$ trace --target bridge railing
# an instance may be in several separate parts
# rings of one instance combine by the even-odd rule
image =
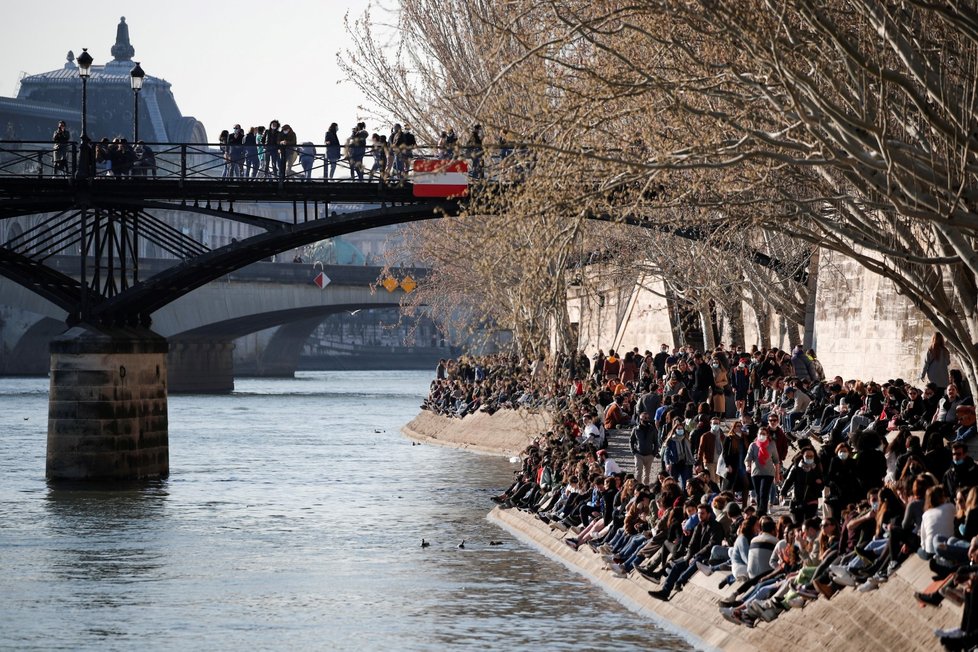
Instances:
[[[264,180],[337,182],[379,182],[394,184],[412,181],[412,163],[417,160],[438,160],[467,162],[467,175],[476,178],[490,177],[501,178],[522,174],[532,164],[532,158],[526,149],[499,146],[441,148],[428,146],[398,149],[378,144],[337,149],[311,143],[266,148],[260,145],[243,145],[168,143],[140,143],[136,145],[117,143],[53,143],[45,141],[0,141],[0,178],[47,178],[56,177],[77,179],[132,178],[190,181],[223,179],[238,182]]]

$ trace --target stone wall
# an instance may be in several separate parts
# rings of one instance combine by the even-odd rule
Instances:
[[[838,254],[821,251],[816,298],[814,347],[828,375],[884,381],[898,377],[917,381],[923,356],[934,330],[926,318],[905,298],[897,294],[891,283]],[[655,351],[662,342],[675,344],[661,280],[643,279],[626,287],[617,287],[609,280],[596,283],[598,289],[586,294],[582,291],[572,292],[569,301],[570,321],[579,323],[579,345],[590,357],[599,349],[638,347]],[[770,340],[773,346],[787,348],[797,343],[797,334],[786,333],[777,315],[772,314]],[[744,304],[745,344],[747,348],[760,342],[756,317],[752,309]]]
[[[928,346],[934,330],[929,321],[905,298],[897,294],[891,282],[876,275],[838,254],[823,251],[816,305],[815,345],[818,356],[827,372],[849,378],[874,379],[880,382],[899,377],[916,381],[919,377],[924,352]]]

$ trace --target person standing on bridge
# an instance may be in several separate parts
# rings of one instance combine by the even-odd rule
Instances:
[[[265,149],[265,136],[266,128],[263,126],[259,126],[255,128],[256,130],[256,152],[258,159],[258,167],[255,171],[255,178],[262,176],[262,172],[265,168],[265,163],[267,156]]]
[[[341,144],[338,135],[338,125],[334,121],[330,126],[325,135],[326,157],[327,165],[324,171],[328,179],[334,179],[337,164],[341,157]]]
[[[279,130],[280,124],[278,120],[272,120],[264,135],[263,143],[265,155],[264,168],[264,173],[266,177],[276,176],[279,172],[281,158],[279,154],[279,149],[281,134]]]
[[[282,126],[280,137],[280,159],[282,168],[281,173],[281,178],[284,178],[290,174],[295,161],[298,156],[297,139],[295,132],[291,128],[289,124]]]
[[[387,177],[386,169],[387,170],[389,155],[389,149],[386,136],[375,133],[371,135],[371,153],[373,160],[373,164],[369,174],[369,180],[373,181],[376,176],[382,183],[386,181]]]
[[[399,155],[403,133],[400,123],[395,123],[389,136],[388,143],[391,150],[391,159],[388,164],[388,177],[392,179],[396,179],[400,177],[402,170],[401,160]]]
[[[258,150],[257,128],[252,126],[244,137],[245,157],[245,171],[244,176],[247,178],[254,178],[258,176],[260,162]]]
[[[59,172],[64,175],[68,176],[68,147],[71,137],[64,121],[59,121],[57,128],[53,135],[54,150],[53,153],[54,173],[56,176]]]
[[[308,180],[312,178],[312,172],[316,158],[315,145],[311,142],[306,141],[301,144],[299,156],[304,178]]]
[[[244,136],[243,130],[239,124],[235,124],[228,138],[228,146],[229,178],[240,178],[243,173],[243,165],[245,157]]]
[[[400,168],[400,176],[405,179],[411,167],[413,156],[413,149],[417,146],[416,138],[411,129],[410,124],[405,124],[404,128],[401,134],[400,142],[398,148],[397,155]]]
[[[365,128],[365,123],[360,121],[353,129],[350,137],[347,142],[348,154],[350,161],[350,166],[351,180],[356,179],[363,182],[364,174],[364,167],[363,160],[365,156],[368,134]]]
[[[230,167],[229,134],[228,130],[221,130],[218,141],[220,154],[223,161],[223,166],[222,178],[228,178],[230,175]]]
[[[473,178],[480,179],[484,177],[483,162],[483,134],[481,124],[477,123],[473,125],[466,147],[467,153],[472,162],[470,174]]]

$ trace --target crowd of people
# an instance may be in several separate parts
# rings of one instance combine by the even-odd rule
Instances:
[[[220,133],[219,146],[224,161],[223,178],[271,178],[295,176],[311,179],[318,160],[322,165],[324,179],[336,179],[337,167],[348,169],[350,180],[396,182],[406,179],[419,144],[410,124],[395,123],[388,134],[368,132],[365,122],[358,122],[344,139],[337,123],[331,123],[325,134],[323,145],[318,146],[308,140],[299,144],[294,131],[289,124],[283,125],[273,119],[267,128],[262,126],[251,127],[246,133],[239,124]],[[450,127],[442,131],[433,152],[425,154],[441,159],[466,157],[472,161],[472,176],[481,177],[483,150],[481,125],[475,124],[464,145],[460,143],[454,129]],[[301,173],[293,173],[295,162],[300,163]]]
[[[268,126],[254,126],[245,131],[240,124],[221,131],[218,140],[219,167],[222,178],[235,179],[284,178],[311,179],[317,166],[322,168],[323,179],[336,179],[338,168],[346,168],[351,180],[363,181],[398,182],[406,179],[419,148],[418,140],[409,124],[395,123],[388,134],[367,131],[365,122],[358,122],[345,138],[341,136],[338,124],[333,122],[326,131],[323,144],[317,145],[310,141],[299,142],[292,126],[272,119]],[[142,139],[133,145],[124,138],[103,139],[96,144],[84,136],[78,152],[78,171],[88,171],[82,176],[137,176],[157,173],[155,153]],[[442,159],[466,159],[469,163],[469,175],[481,179],[485,173],[485,149],[482,125],[474,124],[463,144],[452,126],[442,130],[435,145],[424,149],[423,157]],[[52,163],[55,175],[68,175],[71,155],[71,134],[62,120],[53,135]],[[496,150],[499,160],[504,160],[516,149],[501,136]]]
[[[84,176],[108,176],[121,177],[157,175],[157,165],[155,151],[141,139],[134,145],[124,138],[117,137],[112,140],[106,137],[94,144],[87,136],[83,136],[82,145],[77,152],[77,169]],[[71,145],[71,135],[64,121],[59,121],[52,138],[53,146],[52,162],[54,174],[66,176],[70,175]]]
[[[697,574],[716,575],[721,588],[731,587],[719,610],[726,620],[750,627],[849,587],[865,592],[876,590],[912,554],[928,559],[936,581],[933,590],[916,594],[918,601],[935,604],[946,598],[965,605],[961,629],[936,632],[948,649],[968,649],[978,643],[978,620],[970,614],[977,603],[970,587],[978,562],[978,441],[973,396],[964,375],[950,367],[950,357],[940,335],[934,335],[919,377],[912,382],[897,378],[881,383],[826,376],[814,351],[722,347],[705,352],[661,346],[659,351],[600,352],[591,359],[576,355],[530,361],[502,355],[441,362],[425,408],[452,416],[524,406],[549,410],[555,425],[526,448],[514,483],[493,499],[503,507],[526,510],[563,535],[567,546],[600,551],[612,572],[647,579],[651,597],[667,601]],[[608,451],[626,446],[634,458],[634,472],[626,472]]]

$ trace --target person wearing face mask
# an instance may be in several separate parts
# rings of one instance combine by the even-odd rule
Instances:
[[[776,444],[771,440],[768,428],[762,427],[758,433],[757,439],[748,447],[746,463],[749,470],[757,502],[757,513],[762,516],[768,514],[768,506],[773,483],[780,482],[780,459]]]
[[[297,140],[297,136],[290,126],[287,124],[282,126],[280,138],[280,153],[282,169],[280,174],[282,179],[292,173],[292,168],[298,155]]]
[[[263,164],[264,168],[264,173],[266,177],[276,177],[281,169],[279,147],[279,143],[281,139],[280,124],[278,120],[272,120],[265,131],[262,144],[265,157]]]
[[[969,487],[978,486],[978,466],[967,453],[967,445],[963,442],[956,441],[951,445],[952,457],[952,464],[943,476],[943,483],[948,496],[956,495],[959,489]]]
[[[721,438],[721,454],[723,462],[722,485],[723,491],[741,492],[741,506],[746,508],[749,495],[748,477],[745,467],[745,460],[748,447],[755,435],[756,427],[751,423],[752,419],[748,412],[742,416],[740,421],[732,425],[729,432]]]
[[[240,124],[235,124],[233,130],[230,132],[227,143],[228,147],[228,176],[231,178],[239,178],[243,176],[243,165],[246,155],[246,150],[244,144],[245,134]]]
[[[737,366],[729,373],[730,381],[735,403],[737,417],[740,417],[745,411],[750,390],[750,372],[745,358],[741,357],[737,362]]]
[[[815,449],[806,446],[801,452],[796,463],[792,465],[782,486],[782,494],[786,494],[790,491],[792,496],[790,510],[795,523],[800,524],[816,515],[818,510],[818,500],[821,495],[824,484],[822,471],[818,463]]]
[[[694,455],[688,439],[684,424],[681,419],[675,419],[673,429],[665,445],[663,460],[667,472],[679,483],[681,488],[685,489],[686,484],[690,478],[694,461]]]
[[[823,494],[825,498],[825,506],[830,513],[825,515],[839,519],[844,507],[859,500],[861,491],[856,473],[854,461],[851,457],[851,451],[848,445],[840,442],[835,449],[835,455],[826,461]]]
[[[978,454],[978,428],[976,428],[976,411],[974,406],[970,405],[961,405],[956,408],[957,427],[949,438],[953,443],[961,443],[965,445],[968,453],[974,459]]]
[[[721,419],[725,417],[726,413],[726,396],[729,391],[729,374],[728,370],[729,366],[728,358],[724,352],[719,350],[714,353],[711,365],[714,378],[714,385],[711,399],[713,412],[713,415]]]
[[[653,467],[656,451],[658,447],[657,436],[650,414],[644,411],[640,414],[639,424],[633,428],[630,437],[630,448],[635,460],[635,479],[641,485],[651,486],[653,479]]]
[[[720,423],[720,419],[714,416],[711,420],[709,429],[700,436],[697,448],[696,461],[708,472],[710,480],[717,480],[717,462],[720,451],[722,430]]]

